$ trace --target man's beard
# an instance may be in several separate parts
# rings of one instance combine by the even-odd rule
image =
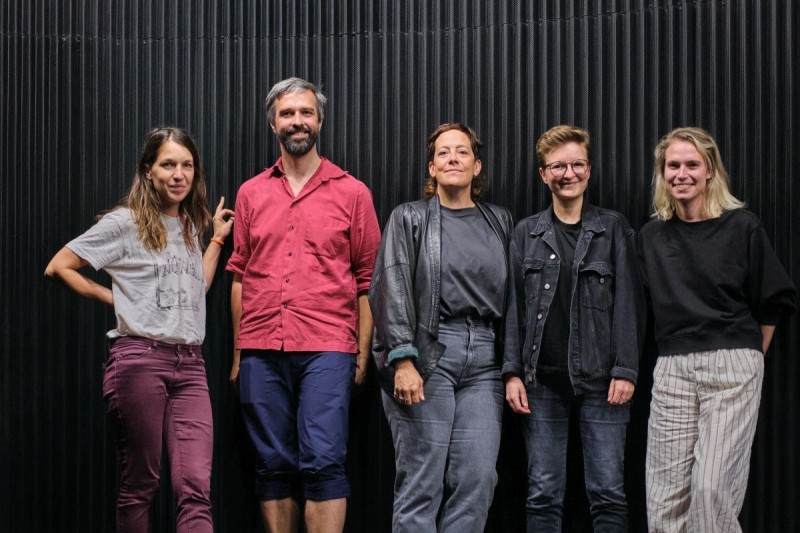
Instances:
[[[308,153],[316,143],[318,139],[319,132],[311,129],[305,126],[291,127],[283,131],[278,134],[279,140],[281,144],[286,150],[290,154],[294,156],[302,156]],[[308,134],[306,138],[297,140],[290,138],[295,134],[301,132]]]

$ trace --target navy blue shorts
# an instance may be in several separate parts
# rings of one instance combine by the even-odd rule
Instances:
[[[245,425],[256,451],[256,495],[261,500],[283,499],[295,495],[302,483],[304,497],[315,502],[348,497],[350,491],[345,470],[350,395],[355,371],[355,358],[353,354],[338,352],[286,352],[267,350],[242,350],[239,376],[240,398]]]

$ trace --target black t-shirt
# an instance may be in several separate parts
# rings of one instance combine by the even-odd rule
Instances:
[[[556,291],[549,309],[544,328],[541,344],[541,350],[537,363],[537,374],[568,375],[568,361],[567,357],[570,327],[570,304],[572,289],[572,268],[577,240],[581,230],[581,223],[567,224],[554,217],[553,227],[560,254],[560,262],[559,277],[556,287]]]
[[[480,211],[478,207],[459,209],[450,209],[442,206],[441,240],[441,269],[440,312],[442,316],[450,318],[470,316],[496,320],[502,316],[507,274],[503,244]]]

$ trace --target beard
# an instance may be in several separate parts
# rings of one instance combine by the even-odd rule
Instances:
[[[278,133],[278,137],[281,144],[286,150],[290,154],[294,156],[302,156],[308,153],[318,140],[319,132],[304,126],[298,126],[296,127],[291,127]],[[307,138],[298,140],[292,139],[292,135],[300,132],[307,133]]]

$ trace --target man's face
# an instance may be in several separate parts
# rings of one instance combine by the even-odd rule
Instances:
[[[294,94],[286,94],[275,101],[275,123],[271,125],[273,131],[277,136],[281,144],[288,153],[295,156],[302,156],[308,153],[316,144],[321,127],[321,123],[317,111],[315,95],[310,90]]]

